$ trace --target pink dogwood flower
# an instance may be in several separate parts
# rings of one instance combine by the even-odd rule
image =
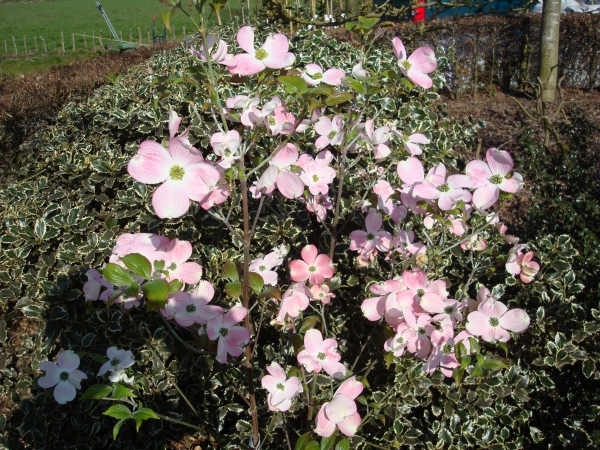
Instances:
[[[155,190],[152,199],[152,204],[158,217],[163,218],[175,218],[180,217],[186,213],[190,205],[190,200],[201,202],[211,193],[212,187],[218,183],[221,178],[219,171],[212,166],[204,162],[201,153],[192,147],[187,147],[177,138],[169,139],[168,150],[156,142],[147,140],[142,142],[138,152],[130,161],[127,169],[129,174],[137,181],[147,184],[164,183]]]
[[[213,149],[214,153],[221,157],[221,160],[217,163],[225,169],[230,168],[233,162],[241,157],[241,155],[237,153],[240,146],[240,135],[235,129],[227,132],[220,132],[214,133],[211,137],[210,142]]]
[[[102,365],[97,375],[99,377],[104,376],[108,370],[112,372],[109,376],[110,381],[115,382],[122,380],[128,382],[133,382],[133,377],[129,378],[126,376],[125,369],[132,366],[135,362],[131,350],[118,349],[117,347],[111,347],[107,349],[107,356],[109,360]]]
[[[203,325],[215,316],[223,314],[222,307],[208,304],[214,296],[214,287],[210,282],[202,280],[192,293],[186,292],[181,292],[173,294],[169,299],[168,303],[172,309],[173,313],[173,319],[181,326],[188,327],[195,323]]]
[[[304,71],[300,75],[301,78],[306,81],[307,84],[312,85],[317,85],[322,82],[329,85],[338,86],[341,84],[341,80],[346,76],[345,72],[339,69],[333,68],[323,72],[323,70],[318,64],[307,64]]]
[[[292,65],[295,59],[294,54],[288,52],[289,46],[288,40],[285,35],[281,34],[269,35],[259,50],[254,48],[254,30],[249,26],[244,26],[237,32],[237,40],[241,48],[248,53],[235,55],[236,68],[236,72],[243,76],[252,75],[260,72],[266,68],[279,69]]]
[[[334,350],[338,345],[336,339],[330,338],[323,340],[321,332],[315,329],[309,329],[304,336],[304,343],[305,349],[300,352],[297,357],[298,362],[303,365],[308,372],[320,373],[322,369],[329,375],[337,379],[342,379],[346,373],[346,367],[340,363],[341,355]]]
[[[231,69],[235,68],[236,62],[233,55],[226,53],[228,52],[227,43],[223,40],[218,40],[218,45],[217,42],[217,38],[212,35],[207,35],[206,40],[206,46],[203,45],[199,52],[193,45],[189,47],[191,53],[204,61],[207,61],[206,53],[210,54],[211,61],[224,65]],[[215,45],[217,43],[217,48],[213,51]]]
[[[55,386],[53,394],[56,401],[60,404],[64,404],[74,399],[76,394],[76,389],[82,389],[80,384],[83,379],[87,379],[87,375],[81,371],[77,369],[80,363],[80,357],[71,350],[66,350],[59,355],[56,363],[48,361],[44,361],[40,363],[39,368],[47,373],[38,379],[38,385],[43,388],[48,389]]]
[[[434,346],[425,366],[425,371],[428,373],[432,373],[439,367],[441,372],[447,377],[453,377],[453,369],[460,366],[455,354],[454,349],[455,342],[451,335],[448,337],[443,339]]]
[[[162,255],[154,257],[165,260],[165,266],[164,270],[168,271],[167,281],[171,281],[175,279],[181,280],[188,284],[193,285],[199,282],[203,272],[202,268],[197,262],[188,262],[187,260],[191,257],[193,250],[190,242],[181,240],[175,238],[169,242],[169,244]]]
[[[241,355],[243,351],[243,347],[249,342],[251,335],[249,330],[242,326],[236,326],[234,325],[243,320],[248,313],[247,309],[241,306],[235,306],[228,311],[225,315],[219,314],[208,320],[206,327],[206,333],[211,340],[218,340],[217,354],[216,360],[222,364],[226,363],[228,354],[236,357]]]
[[[283,259],[274,252],[272,252],[262,257],[252,260],[249,266],[249,271],[259,274],[263,278],[264,284],[273,286],[277,284],[278,275],[277,272],[271,269],[279,266],[283,263]]]
[[[429,281],[426,273],[417,268],[410,271],[408,270],[404,271],[402,275],[403,281],[408,290],[398,293],[398,302],[404,308],[410,308],[414,306],[420,306],[424,311],[432,313],[439,313],[443,312],[445,306],[443,300],[447,297],[446,282],[442,280]]]
[[[330,292],[330,287],[326,284],[319,285],[315,285],[310,288],[310,291],[314,299],[321,301],[324,304],[328,304],[332,298],[336,298],[336,295]]]
[[[398,64],[403,74],[409,78],[414,83],[418,86],[425,88],[431,88],[433,84],[431,78],[427,74],[433,72],[437,67],[437,63],[434,52],[430,47],[419,47],[407,59],[407,54],[401,39],[395,36],[392,40],[393,49],[394,53],[398,59]]]
[[[278,363],[274,362],[266,368],[270,375],[265,375],[261,380],[261,386],[269,392],[267,399],[269,410],[283,412],[289,410],[292,404],[292,400],[298,393],[303,392],[302,385],[298,377],[294,376],[287,379],[287,375]]]
[[[315,430],[316,434],[322,437],[329,437],[334,433],[337,426],[342,434],[349,437],[354,436],[361,422],[361,418],[357,410],[357,406],[355,400],[362,392],[363,388],[363,384],[357,380],[354,375],[343,382],[336,392],[331,401],[323,404],[316,418],[316,426]]]
[[[444,176],[436,175],[428,176],[428,182],[417,185],[414,189],[414,195],[426,199],[432,200],[437,199],[439,208],[444,211],[454,209],[459,201],[469,202],[471,199],[471,193],[461,188],[467,187],[473,187],[475,184],[473,180],[465,175],[452,175],[445,179],[445,166],[444,169]]]
[[[356,230],[350,233],[350,237],[351,241],[349,250],[356,251],[360,251],[362,255],[369,253],[376,249],[385,252],[389,251],[392,238],[391,234],[386,231],[380,231],[383,224],[383,219],[381,214],[374,209],[371,209],[365,218],[366,231]]]
[[[498,301],[491,302],[486,301],[479,304],[478,310],[473,312],[468,315],[467,320],[466,329],[475,336],[479,336],[487,342],[496,342],[494,341],[507,342],[510,338],[508,331],[521,332],[528,328],[530,322],[530,318],[524,310],[518,308],[508,311],[507,306]]]
[[[100,291],[103,287],[111,290],[114,286],[108,281],[95,269],[89,269],[86,273],[87,278],[88,276],[88,281],[83,284],[82,290],[84,294],[86,302],[91,301],[99,300],[100,295]]]
[[[254,190],[254,194],[255,198],[259,198],[263,193],[268,194],[276,187],[284,197],[291,199],[299,197],[304,193],[304,184],[298,174],[291,171],[291,166],[298,162],[299,153],[297,148],[294,144],[288,143],[281,148],[269,163],[270,165],[261,176]]]
[[[321,116],[314,126],[315,130],[320,136],[315,143],[316,149],[321,149],[329,145],[337,145],[343,140],[343,128],[344,124],[341,115],[335,115],[332,120],[326,116]]]
[[[394,129],[394,134],[400,138],[406,151],[412,156],[417,156],[422,154],[423,150],[416,144],[429,144],[430,140],[424,134],[418,133],[414,133],[408,136],[403,135],[400,131]]]
[[[309,306],[310,300],[310,291],[307,291],[306,286],[302,283],[298,283],[293,285],[283,294],[280,308],[274,323],[282,325],[287,317],[294,318],[298,317],[301,311],[303,311]]]
[[[290,276],[293,281],[298,282],[309,280],[311,285],[321,284],[324,280],[333,277],[334,271],[331,258],[324,254],[318,254],[318,250],[316,246],[312,245],[306,245],[301,252],[302,260],[295,260],[290,262]]]
[[[507,177],[514,165],[512,158],[508,152],[494,148],[489,148],[486,153],[486,159],[487,163],[479,160],[475,160],[468,163],[466,167],[466,174],[474,180],[476,190],[473,195],[472,201],[475,206],[484,210],[489,208],[498,200],[500,191],[511,193],[516,193],[523,187],[523,178],[519,173],[514,172],[512,177]]]

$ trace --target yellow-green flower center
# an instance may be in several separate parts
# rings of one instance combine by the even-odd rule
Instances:
[[[279,382],[276,386],[277,389],[283,391],[285,390],[285,388],[284,384],[280,383]]]
[[[314,174],[312,177],[313,182],[318,182],[319,180],[319,179],[318,175]]]
[[[446,355],[451,353],[452,351],[452,346],[448,344],[445,344],[442,348],[443,353],[446,354]]]
[[[495,317],[491,317],[489,320],[489,322],[490,326],[495,327],[499,326],[499,319]]]
[[[404,342],[404,338],[402,337],[400,337],[396,339],[396,343],[400,345],[402,345]]]
[[[264,49],[260,48],[261,49],[256,50],[255,54],[255,58],[259,60],[261,60],[265,59],[268,55],[268,54]]]
[[[181,180],[185,173],[185,171],[181,166],[175,165],[170,169],[169,177],[173,180]]]
[[[418,289],[417,291],[417,295],[420,297],[422,297],[425,293],[426,292],[422,289]]]
[[[337,132],[333,130],[328,134],[328,137],[330,140],[334,138],[337,134]]]
[[[192,313],[196,311],[197,308],[196,305],[192,304],[190,304],[186,306],[186,312]]]
[[[452,306],[448,306],[444,308],[444,313],[448,314],[448,315],[453,313],[454,309]]]
[[[402,67],[406,70],[410,70],[411,66],[411,63],[407,60],[405,60],[400,63]]]
[[[438,187],[438,190],[442,192],[449,192],[450,190],[450,186],[446,183]]]
[[[326,357],[325,353],[321,352],[320,351],[317,355],[317,359],[321,360],[325,360],[326,358]]]
[[[312,74],[312,78],[316,80],[318,79],[322,79],[323,78],[323,74],[321,73],[317,73],[313,75]]]
[[[309,272],[316,272],[317,270],[316,266],[309,266],[308,268]]]
[[[117,366],[120,362],[121,361],[117,358],[113,358],[111,361],[111,365],[113,366]]]
[[[502,175],[496,174],[497,175],[493,175],[490,179],[491,183],[494,184],[498,185],[502,183],[504,178]]]
[[[226,337],[228,334],[228,328],[222,327],[219,331],[221,335],[221,336]]]
[[[62,372],[59,377],[61,381],[68,381],[70,374],[67,372]]]

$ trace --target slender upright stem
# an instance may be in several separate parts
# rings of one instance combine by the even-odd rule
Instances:
[[[243,220],[244,234],[243,244],[244,248],[243,271],[243,306],[249,311],[249,275],[250,251],[250,223],[248,197],[247,178],[246,178],[244,157],[238,159],[239,163],[240,185],[242,197]],[[259,441],[259,427],[253,375],[252,359],[253,355],[250,346],[245,346],[245,355],[248,363],[247,370],[247,378],[252,419],[253,438],[254,446],[257,446]],[[250,313],[248,312],[244,320],[244,326],[250,330]]]

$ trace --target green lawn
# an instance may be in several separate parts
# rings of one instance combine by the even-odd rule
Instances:
[[[38,36],[37,42],[39,51],[43,48],[39,36],[45,38],[49,53],[55,49],[62,51],[61,44],[61,30],[64,34],[66,50],[72,50],[72,33],[91,35],[94,31],[97,37],[101,29],[105,38],[111,38],[108,28],[96,6],[95,0],[53,0],[55,1],[0,3],[0,55],[6,56],[5,41],[8,47],[8,53],[14,55],[13,35],[16,39],[19,55],[24,51],[23,37],[27,37],[27,47],[30,52],[34,50],[34,36]],[[147,32],[152,30],[152,17],[157,14],[157,29],[162,30],[160,13],[168,8],[156,0],[100,0],[117,33],[121,32],[124,40],[129,40],[131,28],[134,42],[138,42],[138,27],[141,28],[143,43],[147,43]],[[181,38],[183,25],[190,31],[193,25],[183,13],[178,12],[173,19],[177,38]],[[232,16],[240,16],[239,8],[240,0],[231,0]],[[222,18],[225,23],[231,19],[227,6],[222,11]],[[85,47],[83,37],[76,37],[76,49]],[[92,46],[88,38],[88,47]],[[213,17],[215,24],[217,17]]]

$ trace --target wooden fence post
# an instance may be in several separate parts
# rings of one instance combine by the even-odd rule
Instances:
[[[34,40],[35,52],[38,52],[37,41],[37,36],[34,36]]]
[[[75,52],[76,50],[75,39],[75,35],[76,34],[72,33],[72,51]]]
[[[47,51],[46,42],[44,38],[40,36],[41,41],[42,40],[44,48],[44,52],[47,54],[48,52]]]
[[[152,44],[151,39],[150,31],[147,31],[148,44],[150,45]]]
[[[141,29],[142,28],[138,27],[139,43],[141,46],[142,44],[142,36]]]
[[[8,41],[4,40],[5,46],[5,53],[9,54],[8,53],[8,51],[7,42]]]
[[[14,35],[12,38],[14,46],[15,51],[15,55],[18,56],[18,51],[16,41]]]
[[[129,42],[133,42],[133,38],[132,29],[130,28],[129,38]]]
[[[186,28],[187,27],[183,26],[183,38],[185,38],[186,34]]]
[[[172,23],[172,30],[173,38],[175,41],[176,37],[175,30],[176,29],[174,25]]]
[[[87,41],[85,33],[83,33],[84,41],[84,43],[86,51],[87,51]]]
[[[103,45],[102,36],[103,34],[101,30],[98,32],[100,33],[99,36],[100,47],[102,50],[104,46]]]
[[[65,52],[64,35],[62,31],[61,32],[61,44],[63,53],[65,53]]]
[[[94,52],[96,48],[95,39],[95,31],[93,31],[92,40],[92,49]]]
[[[25,55],[27,55],[27,47],[26,42],[26,38],[24,35],[23,39],[24,37],[24,45]]]
[[[122,32],[121,30],[119,33],[120,36],[120,40],[123,41],[123,37]]]

